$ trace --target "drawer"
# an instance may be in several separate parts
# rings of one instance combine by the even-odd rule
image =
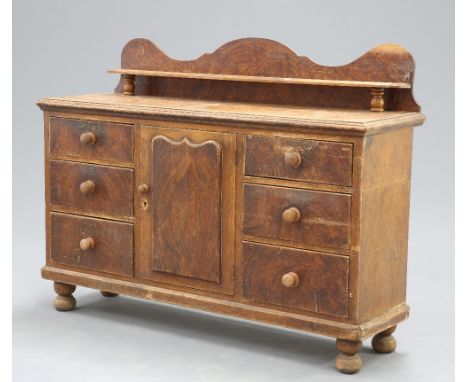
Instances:
[[[253,136],[249,136],[246,140],[245,174],[253,176],[266,177],[347,186],[352,186],[352,166],[353,144],[340,143],[312,140],[306,140],[282,138],[273,138]]]
[[[133,126],[131,125],[107,122],[91,121],[52,117],[50,119],[50,130],[49,139],[51,156],[63,156],[73,158],[82,158],[88,160],[105,160],[127,162],[133,162]]]
[[[350,242],[350,231],[351,195],[327,192],[313,191],[261,185],[248,184],[244,185],[244,216],[243,231],[245,235],[291,241],[313,245],[344,248],[349,248]]]
[[[129,217],[133,216],[133,170],[129,169],[53,160],[50,163],[50,203],[54,206],[92,212],[96,212],[114,216]]]
[[[282,307],[293,308],[335,316],[340,316],[344,317],[348,315],[348,287],[349,261],[347,257],[279,247],[243,242],[243,272],[242,291],[244,297],[256,303],[270,304]]]
[[[133,224],[109,221],[105,220],[57,213],[51,213],[51,229],[50,233],[51,247],[50,257],[53,262],[74,267],[126,276],[133,276]]]

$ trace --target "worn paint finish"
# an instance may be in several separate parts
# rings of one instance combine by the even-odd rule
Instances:
[[[152,270],[220,283],[221,275],[221,248],[222,148],[221,143],[211,140],[196,144],[185,138],[180,141],[174,141],[161,134],[152,139],[152,157],[153,163],[151,187],[153,191],[153,241]]]
[[[243,279],[242,288],[244,297],[255,302],[272,304],[278,306],[288,306],[333,316],[348,316],[348,257],[332,255],[244,242],[243,247]],[[289,272],[293,272],[298,275],[299,281],[297,287],[287,288],[281,284],[281,277]]]
[[[75,284],[98,289],[106,295],[120,293],[336,337],[339,354],[335,366],[344,373],[356,373],[362,364],[358,353],[363,339],[375,335],[372,348],[379,352],[394,351],[396,343],[392,335],[396,325],[408,317],[409,309],[405,301],[412,129],[425,121],[411,95],[414,64],[407,50],[394,45],[380,45],[352,63],[339,67],[323,67],[270,40],[245,39],[233,42],[192,62],[171,60],[145,39],[131,40],[122,53],[123,69],[136,69],[136,73],[124,72],[115,94],[100,94],[43,99],[37,103],[44,110],[47,255],[42,277],[55,281],[57,310],[73,310]],[[146,77],[141,70],[153,71]]]

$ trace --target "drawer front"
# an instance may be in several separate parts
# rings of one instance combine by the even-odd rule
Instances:
[[[242,288],[244,297],[254,302],[305,310],[330,315],[344,317],[348,315],[348,284],[349,262],[348,258],[344,256],[324,254],[308,251],[284,248],[244,242],[243,247],[243,281]]]
[[[282,138],[273,138],[248,136],[246,142],[245,175],[285,179],[345,186],[352,186],[352,166],[353,144],[339,143],[311,140],[305,140]]]
[[[80,120],[52,117],[50,119],[50,151],[52,156],[61,156],[81,158],[88,160],[106,160],[126,162],[133,162],[133,126],[124,124],[105,122]]]
[[[74,267],[132,277],[133,273],[133,225],[128,223],[116,222],[99,219],[75,216],[57,213],[51,213],[51,220],[50,245],[51,251],[50,256],[52,261],[61,264]]]
[[[56,206],[78,210],[102,213],[113,216],[130,217],[133,215],[133,170],[129,169],[111,167],[52,160],[50,163],[50,202],[52,206]]]
[[[243,231],[246,235],[290,241],[314,245],[344,248],[349,248],[350,240],[351,195],[334,193],[294,189],[280,187],[246,184],[244,188],[244,222]]]

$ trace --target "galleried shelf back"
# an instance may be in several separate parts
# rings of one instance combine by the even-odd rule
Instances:
[[[192,61],[178,61],[167,56],[149,40],[139,38],[129,41],[122,50],[121,68],[107,71],[121,76],[113,93],[47,98],[37,102],[44,112],[46,196],[46,264],[42,269],[42,277],[54,281],[55,308],[60,311],[74,310],[76,303],[73,293],[77,285],[97,289],[107,298],[121,294],[169,303],[334,337],[339,351],[335,366],[343,373],[355,373],[362,367],[359,353],[364,339],[372,336],[372,348],[380,354],[394,351],[397,343],[391,333],[410,312],[405,299],[410,185],[413,128],[425,122],[412,93],[415,66],[411,54],[400,46],[391,44],[377,46],[354,61],[343,66],[325,67],[297,54],[276,41],[252,38],[236,40]]]

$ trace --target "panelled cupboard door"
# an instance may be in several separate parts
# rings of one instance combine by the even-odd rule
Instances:
[[[186,286],[209,291],[217,291],[229,294],[233,293],[234,247],[234,216],[227,211],[234,211],[235,163],[235,135],[203,131],[144,126],[138,128],[140,138],[137,183],[137,206],[140,224],[139,240],[140,268],[141,277],[160,282]]]

